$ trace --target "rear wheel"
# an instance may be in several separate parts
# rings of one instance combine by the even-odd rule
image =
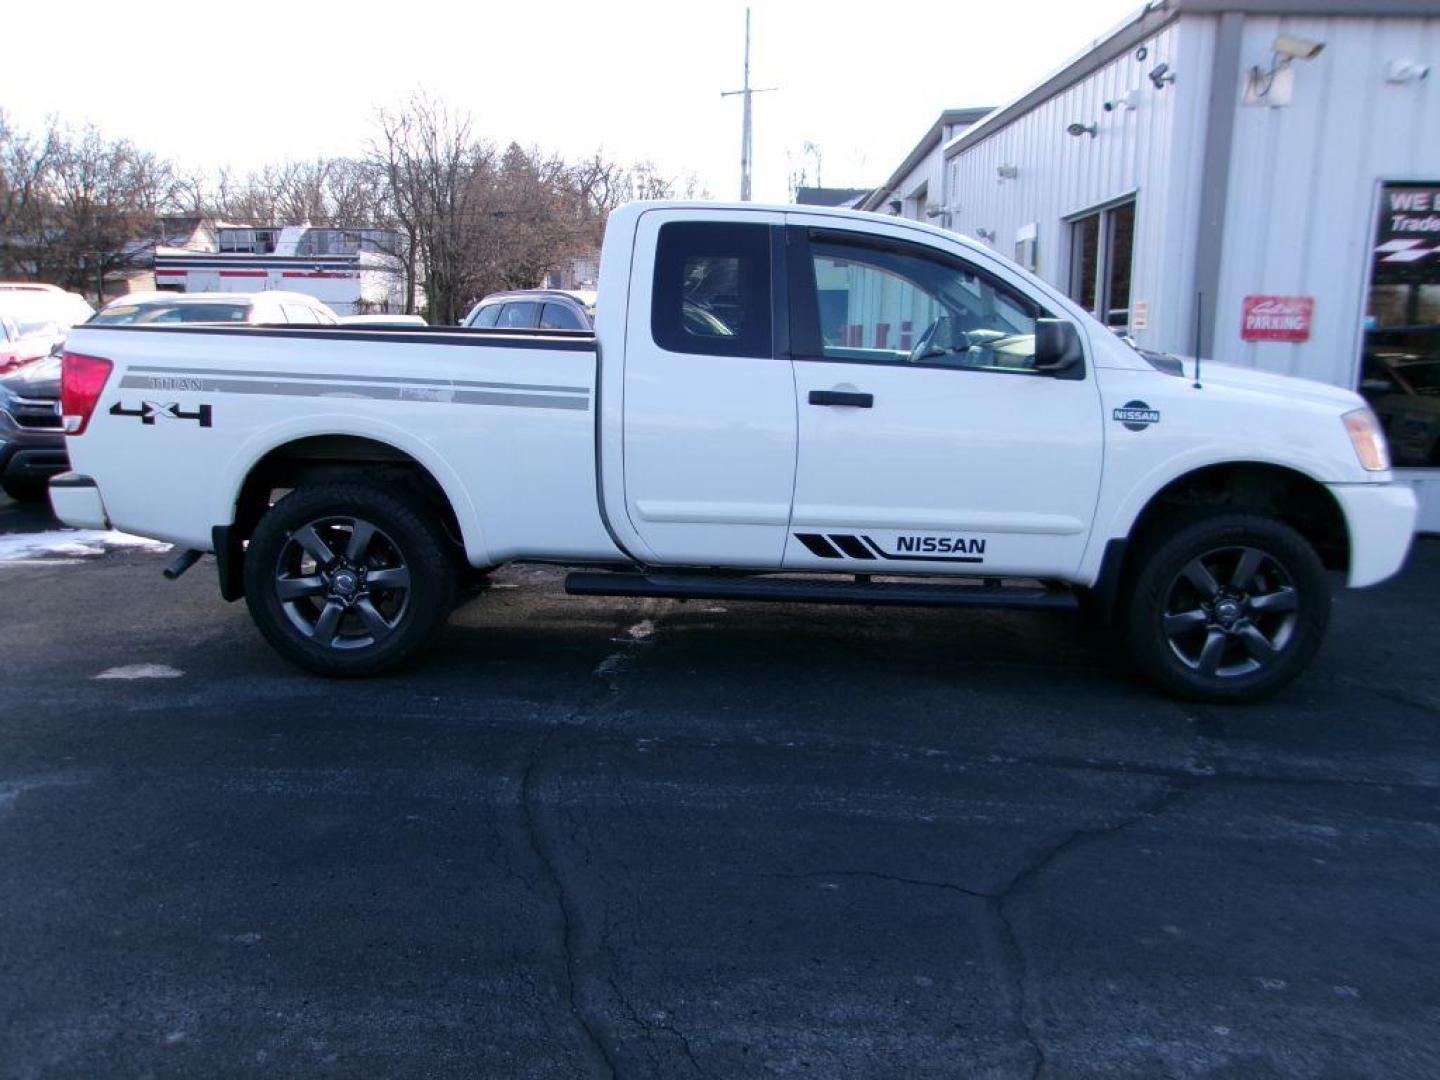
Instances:
[[[311,671],[338,677],[366,676],[398,667],[424,646],[444,622],[454,604],[458,577],[456,563],[442,528],[424,506],[397,493],[342,483],[297,489],[266,512],[253,533],[245,558],[245,593],[253,619],[270,644],[286,658]]]
[[[1214,702],[1258,700],[1296,678],[1317,651],[1328,622],[1330,595],[1322,563],[1306,540],[1284,523],[1260,515],[1230,514],[1179,520],[1137,554],[1138,566],[1126,604],[1127,632],[1131,652],[1142,674],[1175,696]]]

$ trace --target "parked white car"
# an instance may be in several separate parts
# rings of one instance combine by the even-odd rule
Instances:
[[[158,326],[195,323],[231,323],[261,325],[288,324],[334,326],[339,325],[339,318],[322,302],[303,294],[275,290],[255,293],[233,293],[219,292],[185,293],[166,291],[130,294],[110,302],[89,322],[90,326]]]
[[[1410,487],[1393,481],[1382,429],[1356,393],[1208,362],[1204,370],[1136,352],[1057,290],[981,245],[919,223],[845,211],[647,202],[618,209],[606,229],[595,335],[436,329],[404,335],[354,328],[87,326],[75,331],[63,367],[63,408],[73,471],[51,482],[52,504],[66,523],[152,535],[188,549],[171,573],[214,551],[225,598],[244,597],[265,638],[292,662],[329,675],[366,675],[413,657],[451,612],[463,575],[517,559],[581,564],[566,585],[575,594],[967,607],[1088,608],[1126,637],[1136,669],[1173,694],[1224,702],[1258,697],[1291,680],[1315,654],[1330,615],[1328,569],[1363,587],[1396,573],[1410,545],[1417,507]]]
[[[95,309],[79,294],[65,290],[56,285],[32,282],[0,282],[0,297],[17,294],[23,298],[34,298],[40,302],[31,309],[44,308],[51,316],[51,320],[66,330],[87,321],[94,313]]]

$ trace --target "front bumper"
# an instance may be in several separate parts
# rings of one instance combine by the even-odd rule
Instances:
[[[107,529],[111,527],[97,484],[92,478],[72,472],[66,472],[52,478],[49,485],[50,502],[55,515],[64,523],[73,527],[91,529]]]
[[[1418,502],[1413,488],[1404,482],[1335,484],[1327,485],[1344,513],[1350,541],[1350,565],[1348,583],[1349,587],[1362,587],[1378,583],[1395,574],[1403,565],[1411,545],[1418,513]]]
[[[0,408],[0,477],[7,481],[42,483],[68,468],[68,455],[63,433],[57,428],[27,426],[17,422],[5,409]]]

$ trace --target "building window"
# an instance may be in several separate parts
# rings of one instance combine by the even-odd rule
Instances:
[[[1135,202],[1130,200],[1071,220],[1071,276],[1069,292],[1074,299],[1112,329],[1123,331],[1129,327],[1134,240]]]
[[[1385,184],[1372,257],[1359,390],[1379,417],[1387,433],[1395,466],[1440,468],[1440,248],[1435,241],[1440,229],[1440,183],[1424,184]]]

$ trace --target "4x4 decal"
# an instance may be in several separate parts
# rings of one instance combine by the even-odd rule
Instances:
[[[144,400],[139,408],[127,408],[117,401],[109,410],[109,414],[115,416],[138,417],[144,425],[153,426],[158,418],[177,420],[196,420],[200,427],[208,428],[212,426],[212,407],[208,404],[199,404],[195,410],[189,411],[181,409],[178,403],[158,403]]]
[[[883,560],[894,561],[984,563],[985,539],[947,536],[901,536],[896,540],[896,552],[887,552],[868,535],[796,533],[795,537],[813,554],[824,559],[848,558],[865,561]]]

